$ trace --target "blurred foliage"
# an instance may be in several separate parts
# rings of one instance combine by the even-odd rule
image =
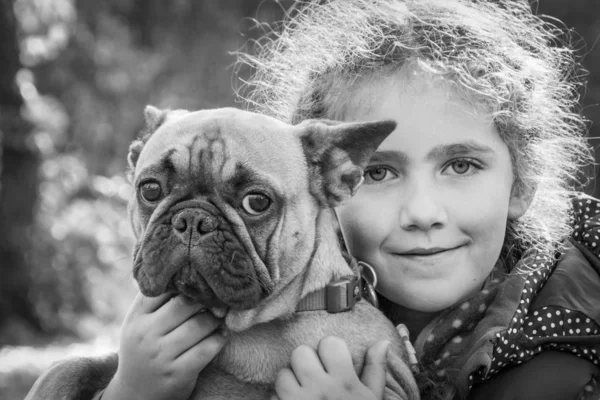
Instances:
[[[173,0],[168,2],[157,0],[15,0],[14,11],[19,23],[20,58],[23,68],[15,78],[25,103],[22,116],[34,126],[27,140],[41,155],[39,199],[35,212],[35,225],[31,231],[31,250],[28,256],[32,286],[25,290],[43,329],[35,329],[23,320],[0,321],[0,398],[18,398],[10,387],[22,380],[27,389],[39,371],[24,365],[30,375],[16,377],[3,370],[2,346],[40,344],[57,335],[93,341],[100,331],[115,333],[137,289],[130,273],[133,239],[125,207],[131,191],[126,180],[126,156],[129,145],[142,126],[142,110],[147,103],[161,107],[195,109],[235,105],[231,67],[236,58],[230,53],[243,47],[249,39],[261,36],[263,32],[255,20],[266,23],[280,19],[292,0]],[[597,0],[539,0],[538,12],[564,19],[566,26],[575,28],[583,40],[581,50],[586,67],[590,70],[589,87],[582,99],[585,114],[594,122],[590,137],[600,137],[600,50],[597,41],[600,36],[600,5]],[[238,77],[243,79],[251,71],[241,70]]]

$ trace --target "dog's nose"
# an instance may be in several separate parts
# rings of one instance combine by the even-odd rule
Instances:
[[[213,231],[217,228],[218,224],[215,218],[206,211],[199,209],[185,209],[173,216],[171,221],[174,230],[180,234],[184,234],[188,233],[193,235],[194,231],[201,235],[209,233]]]

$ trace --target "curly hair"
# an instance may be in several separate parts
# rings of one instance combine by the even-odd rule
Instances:
[[[500,135],[510,150],[514,177],[513,190],[533,194],[531,205],[524,216],[508,224],[505,249],[515,244],[544,251],[555,251],[570,230],[571,199],[582,170],[594,159],[584,136],[588,125],[578,111],[579,91],[583,87],[585,72],[578,62],[568,35],[554,24],[532,13],[526,0],[350,0],[302,1],[297,2],[284,21],[258,44],[258,55],[240,54],[238,63],[254,68],[255,74],[240,87],[241,96],[251,108],[294,124],[308,118],[336,118],[339,109],[352,102],[352,88],[368,79],[390,76],[408,68],[416,68],[439,77],[448,83],[477,110],[490,113]]]

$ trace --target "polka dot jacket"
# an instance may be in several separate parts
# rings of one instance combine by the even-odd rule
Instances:
[[[524,363],[540,352],[551,350],[568,352],[598,365],[600,361],[600,202],[584,194],[574,199],[573,232],[565,251],[554,256],[542,256],[532,251],[524,253],[511,273],[506,274],[498,263],[481,292],[439,315],[419,335],[414,345],[418,358],[424,398],[431,398],[427,393],[428,382],[432,388],[453,381],[453,391],[457,391],[458,398],[466,398],[469,391],[475,383],[489,379],[508,367]],[[399,323],[390,305],[384,301],[381,310],[395,323]]]

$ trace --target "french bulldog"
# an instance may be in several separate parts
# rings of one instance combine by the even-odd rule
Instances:
[[[343,256],[340,248],[334,208],[350,198],[361,184],[365,167],[376,148],[395,128],[395,122],[389,120],[359,123],[343,123],[325,120],[308,120],[294,126],[263,115],[231,108],[216,109],[191,112],[183,110],[165,111],[148,105],[145,111],[147,126],[145,135],[131,145],[128,158],[131,169],[130,179],[136,191],[129,205],[130,220],[136,237],[133,274],[143,295],[153,297],[167,292],[180,293],[202,304],[216,316],[223,317],[229,341],[212,362],[200,373],[191,399],[268,399],[274,394],[273,385],[278,371],[288,366],[292,350],[303,343],[316,349],[320,338],[331,335],[341,337],[348,344],[357,373],[361,373],[367,348],[378,340],[386,339],[391,342],[388,358],[385,399],[419,399],[418,389],[407,362],[408,356],[402,340],[395,328],[379,310],[363,299],[337,313],[324,310],[296,311],[302,300],[357,274]],[[83,358],[61,362],[38,379],[27,399],[84,399],[106,386],[117,366],[116,354],[102,359]],[[350,301],[358,292],[357,286],[335,292]]]

